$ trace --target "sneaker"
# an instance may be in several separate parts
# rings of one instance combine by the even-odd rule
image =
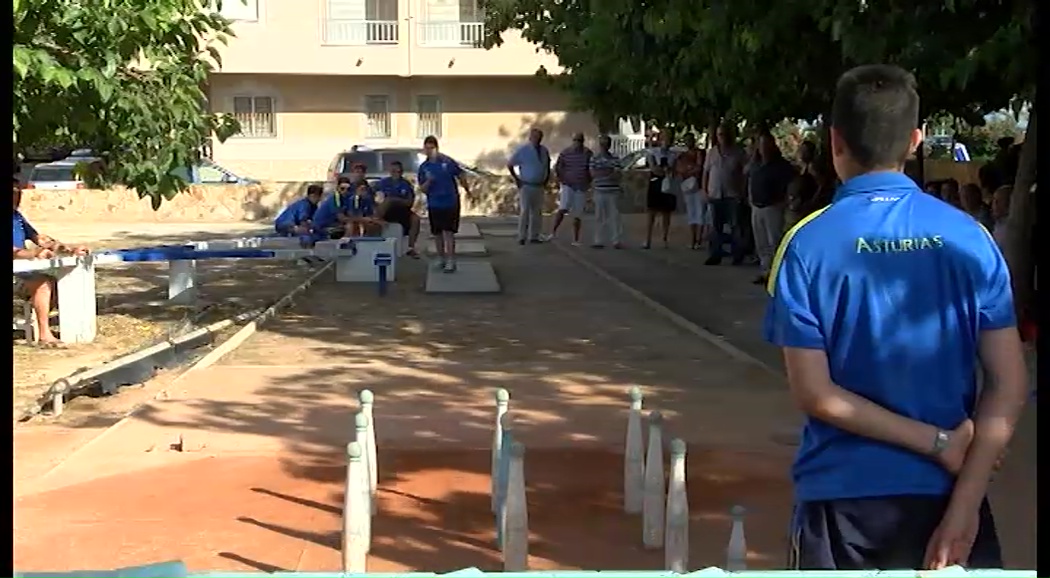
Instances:
[[[456,271],[456,265],[455,261],[450,260],[444,264],[443,272],[448,273],[452,273]]]
[[[555,235],[551,234],[542,234],[544,235],[540,235],[538,240],[541,242],[549,242],[553,240]]]
[[[651,248],[651,244],[647,242],[641,246],[642,249],[647,250]]]
[[[529,240],[529,243],[532,244],[542,244],[544,241],[538,238],[537,239],[533,239]]]
[[[446,269],[447,265],[446,261],[442,260],[435,260],[433,263],[433,268],[437,271],[441,271]]]
[[[408,248],[405,254],[409,257],[413,259],[419,259],[419,253],[413,248]]]
[[[573,247],[577,247],[581,246],[581,242],[579,241],[572,241],[571,244]]]
[[[592,243],[591,248],[596,249],[603,249],[605,245],[601,244],[593,244]]]
[[[527,242],[523,239],[519,239],[518,242],[519,245],[524,246],[526,243]]]

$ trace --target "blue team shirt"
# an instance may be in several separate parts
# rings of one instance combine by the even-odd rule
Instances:
[[[23,216],[18,210],[13,210],[13,248],[25,249],[27,241],[34,239],[38,236],[38,232],[32,226]]]
[[[387,197],[401,199],[409,202],[413,202],[415,197],[414,189],[411,183],[404,178],[398,179],[391,177],[385,177],[377,183],[375,190],[382,193]]]
[[[833,382],[898,414],[948,430],[973,414],[976,398],[977,347],[980,332],[1016,325],[1009,275],[1005,261],[990,234],[967,214],[921,191],[910,178],[894,171],[857,176],[840,186],[831,205],[807,217],[786,234],[774,258],[768,289],[770,298],[765,321],[765,338],[777,346],[825,350]],[[945,495],[952,489],[953,477],[928,458],[897,447],[848,433],[823,422],[808,418],[793,469],[797,500],[808,501],[903,495]]]
[[[455,178],[461,174],[461,168],[454,160],[444,155],[439,155],[436,160],[427,159],[419,167],[417,179],[421,185],[430,179],[431,183],[426,193],[428,208],[453,208],[458,206],[459,202],[458,186]]]
[[[351,195],[345,200],[346,204],[346,214],[353,217],[372,217],[375,213],[375,197],[371,194],[367,194],[362,196],[355,195]]]
[[[318,207],[308,199],[304,197],[294,202],[282,211],[275,220],[275,229],[278,234],[290,234],[293,228],[311,220]]]
[[[313,216],[313,222],[315,230],[319,231],[323,231],[328,228],[335,226],[339,223],[338,216],[341,214],[346,214],[346,208],[347,202],[351,194],[342,194],[336,191],[322,199],[317,208]]]

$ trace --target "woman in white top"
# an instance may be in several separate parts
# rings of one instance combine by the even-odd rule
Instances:
[[[677,157],[671,149],[672,135],[668,132],[662,132],[661,137],[661,146],[654,150],[649,151],[647,155],[647,167],[649,171],[649,179],[646,199],[647,213],[646,239],[643,245],[644,250],[650,248],[657,215],[661,217],[663,243],[665,248],[669,245],[669,233],[671,221],[671,216],[677,208],[677,179],[673,170]]]

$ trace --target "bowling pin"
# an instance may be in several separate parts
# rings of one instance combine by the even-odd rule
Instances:
[[[682,439],[675,439],[670,442],[670,473],[668,485],[665,524],[665,570],[683,574],[687,572],[689,549],[689,508],[686,487],[686,445]]]
[[[663,421],[662,416],[659,411],[654,411],[649,414],[649,425],[648,446],[645,465],[643,501],[643,546],[648,549],[657,549],[662,547],[664,543],[665,487],[663,465],[662,431]]]
[[[624,511],[629,514],[636,514],[642,511],[644,479],[644,468],[642,418],[642,394],[640,388],[632,387],[629,392],[630,402],[627,425],[624,468]]]

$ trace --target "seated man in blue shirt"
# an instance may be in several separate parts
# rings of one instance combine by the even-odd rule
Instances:
[[[19,210],[22,192],[19,180],[15,177],[13,183],[13,259],[54,259],[62,253],[81,256],[88,254],[88,249],[82,246],[69,246],[38,232],[23,216]],[[28,299],[32,305],[37,326],[38,345],[46,347],[58,347],[61,341],[52,333],[50,323],[50,312],[57,304],[57,282],[55,278],[45,274],[32,272],[15,274],[18,284],[14,290]],[[33,249],[27,248],[27,241],[36,245]]]
[[[412,183],[403,178],[403,164],[399,161],[393,161],[390,165],[389,170],[390,176],[382,178],[375,186],[375,192],[383,194],[383,199],[377,210],[377,216],[380,220],[390,223],[398,223],[402,228],[402,234],[409,237],[406,255],[415,258],[419,258],[415,246],[419,231],[420,220],[418,216],[413,210],[415,199],[415,192]]]
[[[339,177],[336,190],[330,195],[324,198],[319,202],[312,221],[313,229],[313,235],[316,240],[331,239],[338,239],[345,236],[347,232],[346,224],[350,221],[347,211],[352,196],[350,179],[346,177]]]
[[[347,199],[346,214],[347,218],[345,237],[378,236],[381,235],[382,224],[376,216],[375,196],[367,182],[361,181],[354,185],[354,193]]]
[[[785,236],[774,257],[769,278],[765,337],[783,350],[791,396],[808,416],[793,470],[796,502],[791,536],[793,567],[804,570],[938,569],[957,564],[978,568],[1002,568],[1001,552],[986,494],[990,478],[1011,436],[1027,397],[1027,379],[1006,263],[988,232],[969,216],[923,192],[903,171],[904,162],[920,143],[919,100],[913,75],[895,66],[871,65],[852,69],[840,78],[832,107],[830,137],[834,168],[842,182],[830,205],[802,219]],[[992,377],[979,393],[975,380],[978,358]]]
[[[275,229],[278,235],[292,237],[309,234],[312,230],[312,219],[323,193],[322,185],[312,184],[307,187],[306,196],[294,202],[282,211],[275,220]]]

